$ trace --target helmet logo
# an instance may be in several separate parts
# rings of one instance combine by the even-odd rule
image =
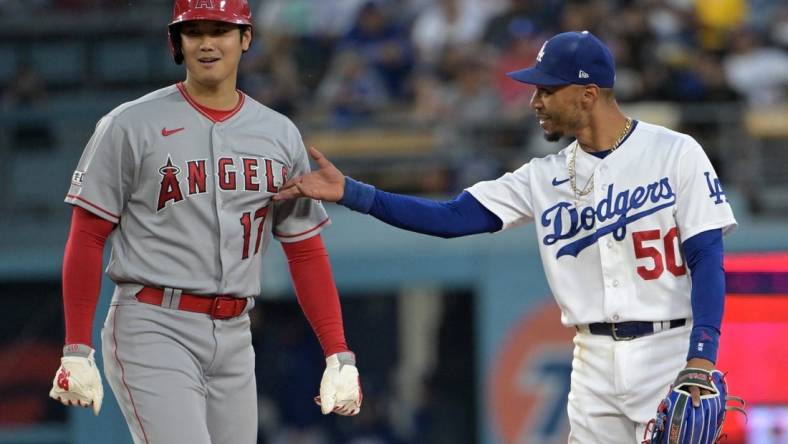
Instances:
[[[211,9],[215,9],[212,0],[197,0],[195,3],[194,7],[195,9],[206,8]]]

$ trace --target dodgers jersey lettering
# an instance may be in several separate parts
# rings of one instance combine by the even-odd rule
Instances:
[[[272,235],[282,242],[295,242],[315,235],[330,221],[321,203],[307,199],[274,203],[271,198],[288,177],[300,176],[310,170],[305,148],[298,130],[290,120],[242,94],[238,109],[222,122],[214,122],[197,108],[180,85],[172,85],[120,106],[101,119],[81,158],[65,200],[119,225],[111,235],[112,251],[107,271],[115,283],[133,282],[156,287],[171,287],[198,294],[230,294],[240,297],[255,296],[260,294],[261,259]]]
[[[652,124],[638,122],[629,138],[617,149],[602,160],[577,148],[576,169],[578,187],[583,187],[593,174],[594,182],[593,191],[576,202],[568,180],[568,167],[575,141],[557,154],[533,160],[518,169],[495,180],[477,183],[466,190],[503,221],[503,229],[508,229],[531,221],[535,222],[541,256],[550,287],[562,311],[562,321],[565,325],[642,320],[652,321],[691,317],[690,290],[691,281],[682,255],[681,242],[701,232],[719,228],[728,234],[737,224],[713,167],[701,146],[689,136]]]

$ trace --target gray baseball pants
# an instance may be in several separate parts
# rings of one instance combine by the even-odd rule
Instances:
[[[254,360],[248,312],[254,304],[249,304],[243,315],[230,319],[214,320],[208,315],[141,303],[133,297],[142,286],[124,284],[117,286],[102,332],[102,348],[105,376],[125,417],[135,444],[254,444],[257,436],[257,408]]]

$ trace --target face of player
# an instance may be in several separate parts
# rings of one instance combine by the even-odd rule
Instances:
[[[238,25],[214,21],[190,21],[184,23],[181,32],[182,50],[187,71],[188,79],[208,87],[216,87],[226,83],[231,83],[234,89],[241,54],[248,49],[251,42],[251,30],[247,28],[242,32]]]
[[[585,104],[583,98],[585,87],[578,85],[566,85],[562,86],[537,86],[530,103],[543,130],[545,139],[549,141],[557,141],[565,136],[574,136],[586,123],[587,119],[584,112]]]

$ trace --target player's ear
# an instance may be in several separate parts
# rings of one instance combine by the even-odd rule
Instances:
[[[241,29],[241,39],[242,51],[244,52],[248,51],[251,45],[252,40],[253,36],[252,29],[250,26],[243,26]]]
[[[586,107],[589,108],[595,104],[599,100],[600,96],[600,88],[596,85],[590,84],[582,87],[581,103]]]

